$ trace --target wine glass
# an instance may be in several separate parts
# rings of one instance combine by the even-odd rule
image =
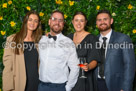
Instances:
[[[79,59],[80,63],[79,66],[81,69],[81,74],[80,78],[87,78],[85,75],[84,71],[81,67],[85,66],[84,63],[86,63],[86,58],[84,57],[80,57]]]

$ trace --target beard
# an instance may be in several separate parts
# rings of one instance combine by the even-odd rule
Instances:
[[[101,24],[99,28],[98,26],[98,28],[102,33],[102,31],[106,31],[110,29],[112,27],[107,25],[108,24]],[[103,25],[107,26],[105,27],[101,27]]]
[[[60,28],[62,27],[58,25],[58,28],[55,28],[56,25],[53,25],[51,28],[52,31],[57,34],[61,32],[63,29],[64,28]]]

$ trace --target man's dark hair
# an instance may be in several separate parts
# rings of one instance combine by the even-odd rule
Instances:
[[[105,10],[100,10],[99,12],[98,10],[97,16],[102,13],[104,13],[108,14],[111,19],[112,17],[112,16],[110,12],[111,11]]]
[[[52,12],[50,17],[53,17],[51,16],[55,13],[59,13],[62,14],[64,20],[64,13],[62,11],[56,10]]]

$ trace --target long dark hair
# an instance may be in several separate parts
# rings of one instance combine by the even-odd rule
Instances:
[[[18,47],[17,49],[17,44],[22,44],[23,45],[24,40],[27,34],[27,22],[30,15],[33,14],[37,15],[39,19],[39,23],[36,29],[36,30],[33,31],[32,37],[35,43],[38,43],[39,39],[40,40],[42,33],[41,27],[41,23],[39,15],[36,11],[31,11],[27,13],[24,18],[22,26],[19,32],[16,33],[13,39],[13,43],[14,41],[16,43],[15,54],[20,54],[20,51]],[[23,52],[23,47],[21,47],[21,52]]]

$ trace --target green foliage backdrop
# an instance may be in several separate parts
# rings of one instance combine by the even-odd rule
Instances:
[[[136,39],[136,0],[76,0],[72,1],[66,0],[0,0],[0,80],[1,78],[3,66],[2,65],[2,60],[3,50],[2,43],[5,42],[6,37],[20,30],[20,26],[21,28],[23,18],[28,11],[32,10],[36,10],[39,14],[41,18],[42,22],[43,29],[43,33],[47,31],[49,31],[48,21],[50,14],[52,11],[57,9],[63,11],[65,15],[65,22],[66,20],[64,31],[62,31],[66,34],[73,32],[74,32],[74,30],[71,22],[73,14],[77,11],[81,11],[85,13],[87,16],[88,20],[87,27],[87,31],[88,31],[93,34],[97,35],[99,33],[95,22],[96,15],[99,9],[107,9],[111,12],[114,19],[114,30],[117,31],[121,32],[130,36],[133,41],[134,45],[136,45],[135,43]],[[135,54],[136,52],[136,47],[135,49]],[[1,89],[1,85],[0,83],[0,87]],[[1,79],[0,82],[1,84]]]

